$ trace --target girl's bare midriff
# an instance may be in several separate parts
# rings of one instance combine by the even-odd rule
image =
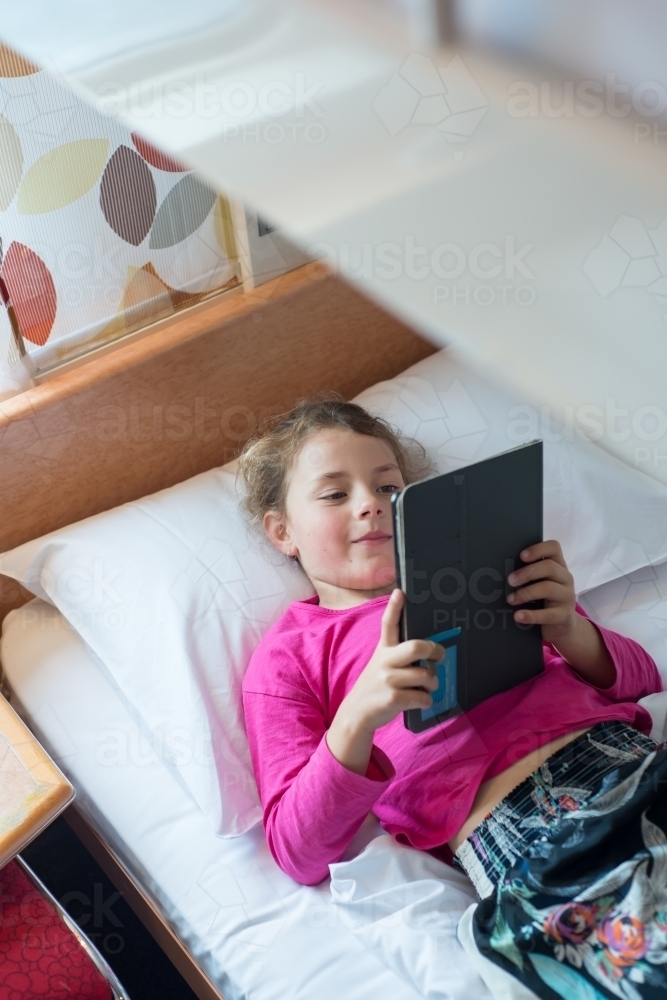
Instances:
[[[448,841],[448,845],[454,853],[463,842],[483,820],[493,808],[497,805],[515,788],[558,750],[587,731],[590,726],[564,735],[547,743],[519,760],[504,771],[480,785],[467,819],[457,834]]]

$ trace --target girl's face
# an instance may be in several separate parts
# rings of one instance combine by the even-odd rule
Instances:
[[[392,449],[382,439],[354,433],[344,429],[325,429],[308,437],[295,457],[289,475],[286,524],[270,511],[264,518],[264,527],[273,544],[288,555],[296,555],[319,595],[321,606],[333,608],[351,607],[375,596],[391,592],[395,579],[391,495],[405,486]]]

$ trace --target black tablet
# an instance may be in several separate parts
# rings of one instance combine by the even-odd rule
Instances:
[[[445,647],[445,657],[436,667],[440,683],[429,709],[404,712],[405,726],[413,732],[423,731],[543,672],[541,627],[521,625],[513,620],[513,609],[507,602],[507,575],[523,564],[518,555],[526,547],[543,540],[543,442],[536,441],[449,473],[438,475],[409,485],[392,497],[394,540],[398,583],[405,595],[400,627],[400,639],[429,638]]]

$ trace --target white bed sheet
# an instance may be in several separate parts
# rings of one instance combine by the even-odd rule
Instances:
[[[53,607],[37,600],[6,617],[0,652],[5,676],[13,693],[13,702],[77,789],[77,805],[109,843],[227,1000],[277,1000],[305,998],[359,1000],[384,996],[397,1000],[416,1000],[422,995],[385,966],[346,924],[332,900],[328,880],[315,887],[300,886],[281,871],[271,857],[261,825],[237,839],[216,838],[175,772],[160,761],[100,662]],[[460,951],[460,962],[453,963],[450,1000],[487,1000],[489,995],[454,936],[456,923],[468,904],[462,899],[452,927],[453,948]],[[352,857],[383,831],[371,816],[344,857]]]
[[[388,995],[394,1000],[490,1000],[482,975],[497,1000],[525,1000],[525,996],[509,976],[501,980],[475,950],[461,918],[475,898],[464,877],[424,854],[396,844],[371,816],[332,872],[334,878],[315,887],[300,886],[281,872],[271,857],[260,825],[237,839],[216,838],[173,767],[161,761],[104,667],[54,607],[36,599],[5,619],[0,654],[14,703],[77,788],[79,808],[103,836],[227,1000],[280,1000],[284,997],[328,999],[344,990],[349,1000]],[[664,670],[664,598],[667,593],[667,562],[594,589],[582,599],[597,620],[642,642]],[[667,691],[641,700],[654,719],[653,739],[667,739]]]

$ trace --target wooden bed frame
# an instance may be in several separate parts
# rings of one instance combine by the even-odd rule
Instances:
[[[0,404],[0,552],[68,524],[154,492],[233,459],[264,415],[286,411],[300,398],[322,388],[335,389],[348,399],[376,382],[390,378],[438,350],[318,264],[309,264],[244,295],[215,297],[154,326],[147,333]],[[148,928],[200,1000],[221,1000],[221,995],[131,877],[119,858],[73,806],[63,815]],[[0,575],[0,619],[33,596]]]

